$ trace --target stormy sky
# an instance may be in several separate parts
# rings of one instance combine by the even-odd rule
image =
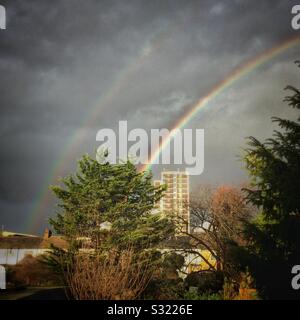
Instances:
[[[47,185],[57,183],[57,178],[73,171],[80,156],[86,152],[93,154],[98,146],[95,135],[100,128],[116,129],[120,120],[127,120],[130,128],[171,128],[179,117],[194,103],[234,70],[248,60],[298,34],[291,27],[291,8],[298,1],[280,0],[236,0],[226,1],[138,0],[134,1],[94,0],[0,0],[0,4],[7,8],[7,30],[0,30],[0,108],[0,223],[5,229],[23,232],[41,232],[47,223],[47,218],[54,213],[56,201],[47,190]],[[263,139],[270,136],[274,127],[269,120],[272,115],[294,119],[296,114],[281,102],[285,94],[283,88],[288,84],[299,86],[299,69],[295,68],[293,61],[300,58],[300,46],[296,46],[279,55],[237,82],[212,101],[206,109],[198,114],[185,128],[205,128],[205,169],[202,175],[190,178],[194,190],[201,184],[243,183],[248,178],[238,159],[245,144],[245,137],[251,135]],[[154,167],[154,176],[158,176],[163,167],[158,165]]]

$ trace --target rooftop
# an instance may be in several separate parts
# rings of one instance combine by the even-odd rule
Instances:
[[[52,236],[50,232],[44,233],[44,237],[42,237],[35,235],[26,234],[3,231],[0,235],[0,249],[49,249],[53,245],[60,248],[67,248],[67,243],[62,236]]]

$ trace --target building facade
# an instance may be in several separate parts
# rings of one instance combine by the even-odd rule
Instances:
[[[167,186],[167,189],[164,195],[160,201],[160,203],[156,204],[155,210],[160,210],[164,214],[168,215],[172,214],[176,220],[178,227],[178,234],[183,232],[190,232],[190,220],[189,197],[189,176],[187,172],[183,171],[163,171],[161,174],[161,180],[154,180],[154,187],[162,184]]]

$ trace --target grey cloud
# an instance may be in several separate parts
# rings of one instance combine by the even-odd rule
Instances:
[[[104,127],[116,128],[119,120],[128,120],[131,127],[141,127],[148,129],[162,127],[171,128],[179,117],[194,103],[244,61],[297,34],[290,27],[290,9],[297,1],[289,0],[256,1],[250,0],[221,1],[201,0],[197,1],[165,0],[140,1],[94,0],[12,0],[2,0],[1,4],[7,6],[8,18],[7,30],[0,32],[0,178],[0,221],[10,221],[10,226],[20,230],[41,188],[57,179],[57,172],[49,179],[50,174],[68,148],[72,150],[59,174],[64,174],[74,169],[76,159],[85,151],[93,152],[97,146],[95,139],[96,131]],[[207,140],[206,147],[206,165],[204,174],[198,180],[204,182],[240,181],[247,178],[236,162],[236,156],[244,142],[244,135],[255,134],[259,137],[265,137],[273,130],[268,118],[275,114],[293,116],[282,109],[282,88],[289,83],[297,85],[298,76],[291,62],[299,57],[299,48],[290,50],[234,86],[214,101],[212,106],[197,115],[188,126],[205,128]],[[53,213],[53,197],[42,214],[41,221]],[[80,128],[84,134],[81,143],[70,144]],[[156,175],[162,167],[155,168]],[[110,99],[105,98],[110,92]]]

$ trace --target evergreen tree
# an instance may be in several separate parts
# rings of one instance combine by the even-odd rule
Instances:
[[[52,254],[45,257],[44,262],[60,274],[67,289],[73,282],[75,272],[82,267],[78,263],[88,258],[95,270],[89,270],[89,274],[95,276],[98,266],[97,259],[106,261],[112,253],[117,270],[122,270],[127,252],[132,252],[133,256],[127,272],[132,272],[135,276],[128,276],[128,282],[123,284],[128,290],[135,281],[146,281],[142,279],[147,275],[152,279],[151,284],[159,281],[153,276],[157,270],[164,270],[165,261],[164,256],[159,250],[160,244],[174,236],[175,228],[173,220],[154,211],[155,204],[161,199],[165,190],[165,186],[155,187],[152,182],[152,175],[144,172],[138,172],[136,167],[129,161],[114,165],[106,161],[107,155],[102,156],[102,161],[97,161],[86,155],[79,161],[77,173],[62,179],[63,186],[52,186],[51,188],[60,201],[57,214],[50,221],[56,232],[64,236],[68,242],[68,251],[53,247]],[[151,296],[151,286],[147,285],[141,294],[146,297]],[[91,298],[96,296],[92,288],[89,294]],[[68,297],[74,298],[71,292],[67,290]],[[86,285],[87,280],[83,278],[82,285]],[[98,283],[99,279],[95,277],[94,282]],[[93,250],[77,250],[81,248]],[[144,273],[137,273],[144,269]],[[160,288],[163,293],[165,288]]]
[[[250,202],[260,208],[260,213],[254,222],[246,226],[246,233],[249,244],[247,251],[247,263],[254,278],[261,298],[272,299],[300,298],[300,292],[292,289],[291,284],[292,275],[291,270],[294,265],[300,264],[300,166],[300,117],[295,121],[287,120],[273,117],[272,121],[278,124],[281,130],[275,131],[272,138],[267,140],[263,143],[252,137],[248,142],[249,147],[246,152],[244,160],[251,177],[252,188],[247,190],[247,197]],[[291,94],[284,99],[291,108],[300,109],[300,91],[292,86],[286,88]]]
[[[170,237],[173,233],[174,227],[170,220],[152,211],[155,204],[163,195],[164,187],[153,187],[151,174],[138,172],[135,166],[129,161],[114,165],[107,162],[105,154],[101,161],[97,161],[86,155],[79,161],[78,172],[62,179],[64,186],[51,186],[52,190],[60,201],[59,210],[55,218],[49,220],[57,233],[65,235],[70,242],[75,242],[79,239],[90,238],[91,246],[96,249],[123,248],[129,245],[139,249],[155,247],[160,242]]]

